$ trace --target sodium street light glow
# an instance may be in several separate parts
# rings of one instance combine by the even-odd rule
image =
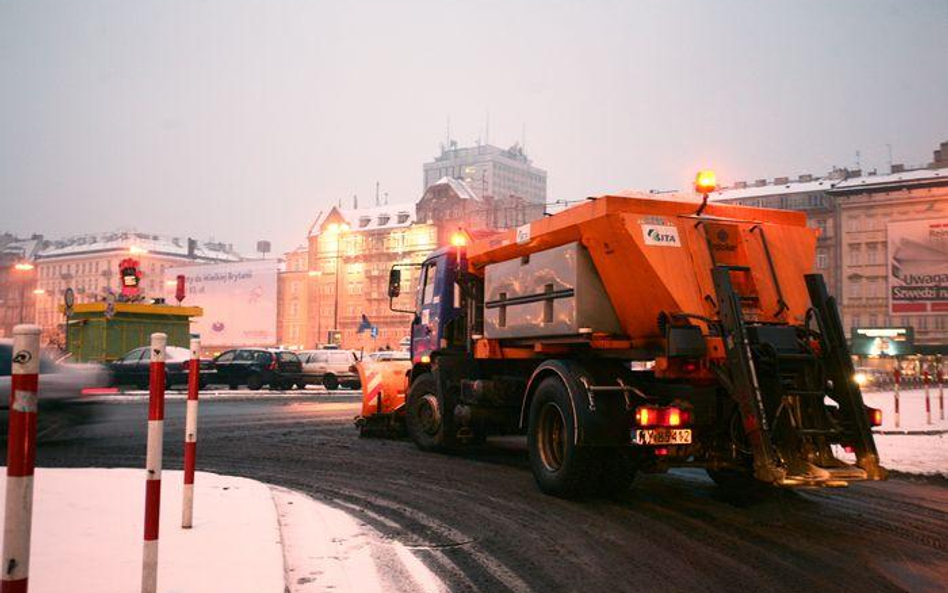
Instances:
[[[47,292],[43,289],[41,288],[37,288],[33,290],[33,294],[38,295],[42,295],[46,293]]]
[[[34,265],[28,262],[21,262],[14,265],[14,269],[17,271],[32,271],[35,267]]]
[[[129,249],[129,253],[133,255],[138,255],[147,254],[148,250],[145,249],[137,246],[131,246]]]

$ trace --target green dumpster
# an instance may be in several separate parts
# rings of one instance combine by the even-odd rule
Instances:
[[[107,315],[107,304],[103,302],[75,304],[67,324],[67,349],[72,355],[70,360],[77,362],[106,362],[115,360],[134,348],[149,345],[151,333],[160,332],[167,334],[169,346],[189,347],[191,318],[203,315],[202,307],[176,306],[159,304],[115,303],[112,315]]]

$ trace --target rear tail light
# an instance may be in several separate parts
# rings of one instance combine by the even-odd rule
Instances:
[[[881,409],[867,407],[866,409],[870,425],[874,427],[881,426],[883,418]]]
[[[855,449],[852,445],[844,445],[843,448],[846,453],[850,454],[854,453]]]
[[[635,416],[636,424],[643,427],[655,426],[662,427],[676,427],[688,424],[690,423],[690,412],[675,406],[665,407],[645,406],[641,406],[636,409]]]
[[[697,361],[693,360],[686,360],[681,363],[681,368],[684,373],[696,373],[699,369],[699,365]]]

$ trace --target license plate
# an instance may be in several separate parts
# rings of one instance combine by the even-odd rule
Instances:
[[[634,435],[634,441],[640,445],[671,445],[690,444],[692,441],[692,433],[691,429],[679,429],[658,428],[654,429],[643,429],[635,430]]]

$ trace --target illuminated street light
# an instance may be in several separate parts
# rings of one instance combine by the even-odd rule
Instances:
[[[148,250],[145,249],[137,246],[131,246],[129,249],[129,253],[132,255],[140,255],[147,254]]]
[[[322,274],[322,272],[318,270],[312,270],[308,271],[308,276],[311,277],[320,277]]]
[[[35,266],[28,262],[21,262],[14,265],[14,268],[16,271],[25,272],[34,270]]]
[[[42,295],[46,293],[47,292],[43,289],[41,288],[37,288],[33,290],[33,294],[38,295]]]

